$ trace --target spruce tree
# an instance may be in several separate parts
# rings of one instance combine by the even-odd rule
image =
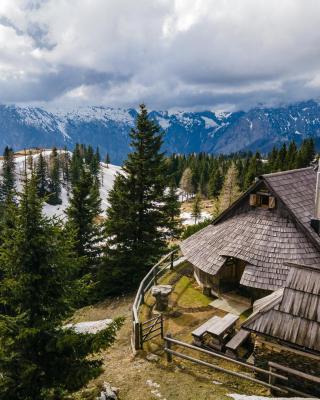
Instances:
[[[49,196],[47,202],[52,205],[62,204],[62,201],[60,197],[61,192],[60,171],[60,164],[59,155],[57,150],[54,146],[50,155],[49,164],[49,182],[48,186],[49,190]]]
[[[101,271],[102,288],[105,293],[120,292],[136,287],[142,278],[163,252],[165,247],[165,231],[168,221],[168,217],[165,211],[166,164],[163,153],[161,152],[162,140],[158,125],[153,121],[149,119],[146,107],[141,104],[140,111],[137,117],[136,126],[130,133],[132,150],[123,166],[124,173],[117,175],[108,199],[110,206],[107,211],[106,232],[107,236],[106,257],[104,267]]]
[[[80,169],[80,175],[79,179],[72,187],[71,196],[69,201],[69,205],[66,211],[67,217],[67,226],[74,230],[76,239],[75,248],[78,257],[82,257],[83,263],[79,272],[81,276],[95,272],[99,258],[100,252],[100,248],[98,244],[102,241],[102,234],[101,229],[96,220],[101,212],[101,202],[99,190],[99,185],[97,180],[88,168],[85,167]]]
[[[37,192],[40,198],[42,198],[46,196],[48,192],[48,175],[47,177],[48,172],[47,167],[47,163],[45,158],[43,155],[42,150],[39,155],[36,163],[35,172],[37,183]]]
[[[5,206],[5,204],[9,202],[13,199],[15,188],[15,168],[14,153],[12,149],[8,147],[6,147],[3,154],[3,161],[1,174],[0,191],[0,204],[1,208]]]
[[[101,361],[93,356],[95,352],[110,345],[114,340],[117,329],[122,322],[118,321],[96,335],[90,334],[78,334],[72,329],[63,327],[64,320],[71,316],[71,307],[72,299],[75,294],[73,276],[77,258],[73,250],[73,237],[56,221],[44,217],[42,211],[42,203],[37,194],[36,178],[33,174],[30,180],[26,180],[18,208],[12,212],[13,223],[5,227],[2,233],[3,240],[0,249],[0,271],[1,275],[0,288],[0,369],[1,373],[0,386],[0,400],[60,400],[84,386],[101,372]]]
[[[220,171],[220,168],[216,168],[211,174],[208,185],[208,193],[210,198],[216,198],[219,194],[221,190],[223,183],[223,177]]]
[[[104,162],[107,166],[108,169],[110,162],[110,158],[109,153],[106,153],[105,159]]]

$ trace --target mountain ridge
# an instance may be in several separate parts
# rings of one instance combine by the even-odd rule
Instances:
[[[226,154],[246,150],[266,152],[270,150],[272,146],[295,140],[298,144],[307,137],[313,137],[318,145],[320,141],[320,103],[312,100],[279,107],[257,107],[247,111],[216,113],[211,111],[187,112],[150,111],[149,116],[155,120],[164,131],[164,150],[170,153],[180,153],[207,152],[217,154],[222,153]],[[100,106],[88,106],[65,110],[40,107],[9,105],[1,104],[0,109],[0,152],[7,145],[16,148],[64,146],[71,150],[76,142],[99,146],[102,155],[108,152],[113,163],[120,164],[125,158],[129,150],[129,133],[135,122],[137,111],[132,108],[125,109]]]

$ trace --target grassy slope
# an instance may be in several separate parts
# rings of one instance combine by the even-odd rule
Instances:
[[[266,390],[248,382],[192,364],[187,361],[175,359],[173,363],[168,364],[162,350],[163,342],[157,339],[145,345],[145,351],[134,357],[131,352],[130,341],[131,325],[130,325],[132,297],[127,297],[110,300],[78,311],[74,317],[75,321],[97,320],[122,315],[126,317],[126,322],[119,333],[117,341],[112,348],[101,354],[104,361],[105,371],[98,379],[91,383],[86,390],[74,397],[76,399],[94,399],[99,391],[99,387],[105,380],[120,388],[120,400],[147,400],[151,399],[182,400],[216,400],[231,399],[227,394],[236,392],[240,393],[266,395]],[[174,272],[169,272],[162,283],[176,283],[174,291],[171,296],[170,307],[165,324],[165,332],[169,331],[176,337],[191,343],[191,331],[202,322],[212,316],[213,310],[208,304],[211,299],[205,296],[198,290],[192,278],[183,276]],[[148,296],[141,312],[144,318],[148,318],[153,304],[152,296]],[[159,362],[151,362],[146,360],[147,351],[152,351],[160,356]],[[239,371],[240,369],[227,362],[212,360],[209,361]],[[187,307],[199,307],[199,311]]]

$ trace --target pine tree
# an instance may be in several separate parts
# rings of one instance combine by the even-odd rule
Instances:
[[[187,201],[190,194],[194,193],[195,187],[194,189],[193,180],[193,176],[192,172],[190,168],[186,168],[184,171],[180,181],[180,185],[179,185],[182,191],[183,190],[187,195]]]
[[[194,219],[194,221],[195,225],[201,216],[201,196],[198,192],[194,199],[192,207],[192,211],[191,215]]]
[[[71,163],[71,159],[70,154],[66,147],[65,146],[64,150],[61,155],[61,162],[63,181],[68,195],[69,195],[71,179],[70,175],[71,175],[70,171]]]
[[[102,234],[101,229],[96,220],[101,212],[101,201],[98,182],[88,168],[82,168],[80,177],[78,182],[73,185],[68,207],[66,211],[67,217],[67,226],[74,230],[76,239],[75,249],[77,256],[82,258],[83,264],[79,272],[80,276],[90,273],[94,273],[97,268],[101,248],[97,245],[102,241]]]
[[[212,174],[211,172],[211,174],[208,185],[208,193],[210,198],[217,198],[221,190],[223,183],[223,177],[221,173],[219,168],[216,168]]]
[[[62,203],[60,196],[61,192],[60,171],[60,164],[59,155],[56,148],[54,147],[50,155],[49,166],[49,182],[48,186],[49,190],[49,196],[47,202],[52,205],[56,205]]]
[[[48,192],[48,181],[47,172],[48,174],[47,167],[47,163],[41,151],[39,155],[38,159],[36,163],[35,172],[37,183],[37,192],[39,197],[42,198],[46,196]]]
[[[107,166],[107,168],[108,168],[111,161],[110,162],[110,158],[109,153],[106,153],[105,159],[104,162]]]
[[[24,189],[17,210],[11,213],[13,220],[11,226],[7,225],[2,232],[3,241],[0,247],[0,271],[1,275],[0,288],[0,369],[1,373],[0,386],[0,400],[49,400],[64,399],[68,395],[84,386],[101,372],[101,361],[93,356],[99,349],[108,347],[114,340],[117,329],[122,321],[118,321],[96,335],[78,334],[71,329],[62,326],[67,317],[71,316],[71,306],[74,295],[73,271],[77,258],[73,251],[73,238],[60,224],[43,216],[41,200],[37,196],[36,178],[33,174],[30,180],[25,180]]]
[[[106,259],[104,267],[101,271],[101,281],[103,281],[103,291],[109,293],[126,291],[137,286],[141,279],[163,252],[165,247],[165,231],[168,221],[168,217],[165,211],[165,200],[164,196],[165,190],[166,165],[163,153],[161,154],[162,136],[159,132],[159,126],[153,121],[148,119],[148,114],[145,105],[140,105],[140,112],[137,117],[136,126],[130,133],[132,150],[123,166],[124,173],[116,177],[113,188],[109,193],[108,199],[110,206],[107,211],[106,232],[107,236]]]
[[[238,182],[237,170],[233,162],[227,172],[221,192],[219,198],[219,210],[222,211],[229,207],[240,195],[241,194]]]
[[[12,149],[8,147],[6,147],[3,154],[3,162],[1,174],[0,193],[0,204],[1,208],[7,203],[13,200],[14,193],[15,189],[15,168],[14,153]]]

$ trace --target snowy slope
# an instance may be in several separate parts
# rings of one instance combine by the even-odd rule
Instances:
[[[103,212],[104,213],[108,206],[108,200],[107,202],[108,193],[112,188],[115,177],[117,173],[121,173],[122,169],[118,166],[112,165],[111,164],[107,167],[106,163],[101,163],[101,182],[100,193],[102,202],[101,205]],[[55,216],[62,218],[66,217],[65,216],[65,211],[68,205],[68,193],[62,182],[61,199],[63,204],[59,205],[50,205],[45,203],[44,208],[44,214],[50,217]],[[22,182],[24,173],[25,163],[25,155],[15,157],[16,173],[16,186],[17,192],[22,192]],[[43,156],[47,158],[51,155],[51,150],[47,150],[42,152]],[[39,156],[38,154],[34,154],[33,157],[34,163],[36,162]],[[4,162],[0,159],[0,171],[2,168],[2,163]]]

